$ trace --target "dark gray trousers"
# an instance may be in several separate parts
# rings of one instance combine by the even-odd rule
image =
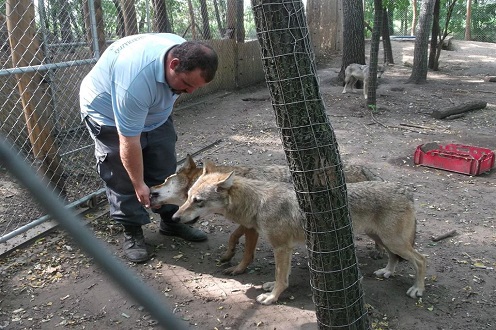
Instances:
[[[129,176],[122,163],[119,151],[119,139],[116,127],[110,126],[100,126],[87,116],[84,121],[95,143],[96,168],[105,185],[107,197],[110,205],[110,214],[113,219],[124,225],[142,225],[150,223],[150,216],[146,209],[139,203]],[[172,120],[170,116],[166,123],[149,132],[143,132],[140,139],[143,155],[145,183],[150,187],[162,183],[167,177],[175,172],[177,163],[175,149],[177,137]],[[152,211],[160,214],[167,221],[177,209],[177,205],[166,205]]]

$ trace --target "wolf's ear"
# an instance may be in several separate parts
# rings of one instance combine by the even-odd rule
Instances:
[[[226,175],[222,178],[220,180],[217,184],[217,190],[216,188],[217,193],[220,189],[229,189],[233,185],[233,181],[235,176],[235,172],[233,170],[232,172],[225,174]]]
[[[215,166],[215,165],[211,160],[207,159],[206,159],[202,162],[204,163],[203,170],[203,174],[207,174],[213,172],[214,172]]]
[[[193,158],[190,154],[187,154],[186,157],[184,165],[180,168],[182,169],[187,170],[192,170],[196,169],[196,164]]]

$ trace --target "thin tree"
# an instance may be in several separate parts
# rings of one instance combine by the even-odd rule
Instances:
[[[411,75],[406,83],[413,83],[418,84],[426,82],[428,69],[428,50],[429,34],[431,30],[431,26],[433,17],[433,11],[436,0],[423,0],[420,10],[419,22],[416,34],[414,50],[414,57],[412,71]]]
[[[196,22],[193,7],[192,1],[190,0],[188,0],[188,9],[190,21],[189,28],[191,28],[192,39],[197,39],[196,28]]]
[[[236,3],[236,33],[236,41],[240,43],[244,42],[245,38],[244,19],[244,5],[243,0],[237,0]]]
[[[465,40],[470,40],[472,39],[471,34],[471,27],[472,7],[472,0],[467,0],[466,7],[466,11],[465,30]]]
[[[168,15],[165,0],[153,0],[154,15],[153,18],[153,32],[172,32],[171,24]]]
[[[412,0],[412,22],[410,35],[414,36],[416,31],[417,25],[417,19],[418,15],[417,6],[417,0]]]
[[[218,1],[217,0],[213,0],[214,10],[218,28],[220,36],[223,37],[225,36],[225,29],[222,19],[221,21],[221,16],[219,8]]]
[[[383,12],[384,10],[382,0],[374,0],[374,24],[372,34],[370,51],[369,70],[369,74],[367,88],[367,107],[372,110],[376,107],[377,74],[378,58],[379,49],[381,32],[383,32],[382,21],[383,23]]]
[[[103,19],[103,15],[101,3],[101,0],[95,0],[93,1],[95,17],[96,25],[96,29],[97,41],[98,49],[95,49],[93,41],[92,26],[90,19],[89,0],[83,0],[83,8],[84,18],[86,29],[86,38],[94,57],[98,58],[103,52],[106,48],[105,28]]]
[[[125,36],[125,29],[124,16],[122,8],[119,0],[113,0],[114,5],[116,9],[117,15],[117,19],[116,30],[115,32],[117,36],[121,38]]]
[[[288,163],[297,193],[299,204],[306,217],[307,246],[309,254],[310,279],[316,311],[317,319],[320,329],[369,329],[368,319],[364,304],[347,203],[346,187],[337,142],[319,90],[319,83],[302,0],[273,0],[269,2],[262,0],[252,0],[252,5],[262,57],[266,80],[271,96],[277,124]],[[327,180],[319,179],[328,176],[324,173],[330,174]]]
[[[440,0],[435,0],[435,2],[433,12],[433,20],[431,32],[430,45],[429,53],[428,66],[429,69],[433,69],[435,65],[436,49],[437,49],[438,37],[440,33],[440,28],[439,24],[440,16]]]
[[[200,5],[202,20],[202,34],[204,39],[208,40],[212,38],[210,28],[209,15],[206,0],[198,0],[200,1]]]
[[[227,39],[233,39],[235,36],[236,25],[236,21],[237,15],[236,17],[237,7],[237,0],[227,0],[226,7],[226,25],[225,34],[223,37]]]
[[[127,36],[131,35],[138,34],[138,29],[137,18],[134,0],[120,0],[121,2],[121,7],[123,12],[125,29],[125,35]]]
[[[383,63],[386,65],[390,64],[394,64],[393,52],[391,43],[390,34],[390,30],[391,32],[389,21],[390,17],[388,8],[383,8],[382,19],[382,29],[383,53]]]
[[[59,9],[58,19],[61,31],[61,41],[65,43],[70,43],[74,41],[73,33],[71,23],[70,14],[69,16],[70,8],[70,3],[64,0],[57,0],[57,5]]]
[[[361,0],[350,0],[342,2],[343,10],[343,41],[342,62],[341,69],[338,75],[338,80],[344,83],[345,70],[348,65],[354,63],[365,64],[365,46],[364,23],[364,18],[363,5]]]
[[[448,0],[446,3],[446,14],[445,23],[443,28],[441,31],[439,20],[440,22],[440,0],[436,0],[436,4],[434,8],[433,21],[432,31],[431,38],[431,42],[428,67],[432,70],[437,71],[439,70],[439,60],[442,50],[445,41],[449,33],[449,27],[453,13],[457,0]]]

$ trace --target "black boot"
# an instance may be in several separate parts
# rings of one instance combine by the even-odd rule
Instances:
[[[197,229],[185,224],[179,223],[174,222],[171,220],[173,215],[177,210],[177,209],[166,212],[160,213],[161,220],[159,230],[161,234],[169,236],[174,236],[179,237],[185,240],[190,241],[197,242],[206,240],[208,238],[205,232],[201,230]]]
[[[130,261],[137,263],[141,263],[146,261],[149,259],[149,255],[147,251],[143,233],[141,226],[132,226],[124,225],[124,236],[123,251],[126,258]]]

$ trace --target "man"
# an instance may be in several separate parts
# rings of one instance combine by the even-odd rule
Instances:
[[[112,218],[124,226],[124,238],[123,251],[126,258],[133,262],[140,263],[149,259],[141,226],[150,223],[150,217],[146,209],[150,204],[150,186],[159,184],[176,171],[176,161],[175,144],[177,139],[171,115],[174,103],[180,93],[190,93],[210,82],[214,78],[218,64],[217,54],[211,47],[203,43],[185,40],[177,35],[163,33],[128,36],[111,44],[81,83],[80,94],[81,115],[95,143],[95,152],[98,173],[105,183]],[[208,238],[203,231],[188,226],[172,222],[171,218],[178,206],[165,205],[153,211],[161,216],[160,232],[166,235],[177,236],[190,241],[202,241]]]

